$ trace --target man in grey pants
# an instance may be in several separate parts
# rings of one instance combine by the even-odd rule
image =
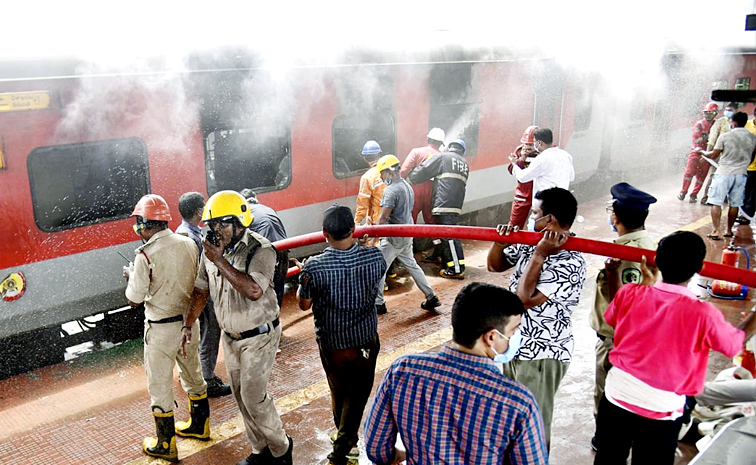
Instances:
[[[386,155],[379,159],[376,165],[382,179],[387,186],[382,195],[380,215],[378,220],[378,224],[413,224],[412,213],[414,201],[414,194],[410,185],[400,175],[400,163],[395,155]],[[431,287],[423,271],[416,262],[413,253],[413,242],[411,237],[384,237],[380,239],[379,247],[387,264],[392,263],[396,258],[403,264],[427,299],[421,304],[421,308],[431,311],[440,306],[440,301]],[[375,304],[379,315],[387,312],[383,293],[386,278],[385,273],[380,282]]]

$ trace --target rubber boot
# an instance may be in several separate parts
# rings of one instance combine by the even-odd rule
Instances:
[[[142,447],[144,452],[148,455],[164,459],[173,462],[179,462],[174,432],[174,419],[173,412],[164,413],[162,412],[153,412],[156,426],[157,437],[148,437],[143,440]]]
[[[209,417],[210,413],[207,393],[200,396],[189,396],[190,420],[177,422],[175,426],[175,433],[180,436],[206,441],[210,439]]]

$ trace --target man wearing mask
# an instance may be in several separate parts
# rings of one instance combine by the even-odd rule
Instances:
[[[596,285],[593,310],[589,317],[590,326],[596,332],[598,339],[595,349],[596,355],[595,387],[594,392],[594,420],[597,416],[599,404],[604,391],[604,386],[607,373],[611,366],[609,355],[614,346],[613,336],[615,330],[605,322],[603,315],[607,307],[620,287],[629,283],[640,283],[642,279],[640,263],[608,258],[603,269],[598,273]],[[607,207],[609,225],[618,236],[614,243],[652,250],[656,250],[656,244],[645,229],[645,221],[649,212],[649,206],[657,201],[656,198],[624,182],[611,187],[612,202]],[[591,446],[595,450],[595,436],[591,440]]]
[[[693,129],[693,138],[683,179],[682,189],[678,195],[680,201],[684,200],[694,176],[697,179],[689,198],[690,203],[694,203],[698,200],[697,196],[703,185],[705,179],[709,170],[710,164],[701,158],[700,151],[706,148],[709,139],[713,121],[717,114],[718,108],[716,103],[711,102],[704,107],[703,112],[704,118],[695,123]]]
[[[725,106],[724,115],[715,121],[711,126],[708,137],[706,151],[712,151],[716,143],[720,136],[726,133],[730,130],[732,123],[732,119],[738,107],[738,104],[734,102],[730,102]],[[708,204],[708,192],[711,185],[712,184],[714,168],[706,162],[703,162],[707,168],[708,175],[704,189],[703,188],[704,194],[701,200],[701,204]]]
[[[528,387],[535,397],[543,416],[546,441],[550,443],[550,431],[555,395],[572,359],[574,344],[571,315],[576,308],[586,275],[586,263],[581,253],[561,249],[571,234],[570,229],[577,213],[577,202],[574,196],[565,189],[555,187],[535,193],[530,220],[532,230],[544,233],[537,245],[533,246],[521,244],[493,243],[487,259],[488,271],[501,272],[514,266],[515,270],[511,277],[510,290],[517,293],[525,307],[522,327],[523,343],[518,355],[504,367],[504,373]],[[496,226],[499,234],[505,236],[518,229],[507,224]]]
[[[547,128],[540,128],[533,132],[534,143],[533,148],[538,155],[527,168],[522,168],[517,164],[517,160],[512,154],[509,159],[512,163],[512,171],[519,183],[533,181],[533,192],[539,192],[552,187],[558,187],[564,189],[569,189],[569,185],[574,179],[574,169],[571,154],[557,147],[553,147],[553,132]]]
[[[520,339],[519,328],[524,308],[517,296],[501,287],[475,282],[467,285],[458,294],[452,308],[452,341],[437,353],[432,352],[403,356],[396,360],[383,377],[365,422],[366,453],[374,464],[413,463],[495,464],[508,463],[515,465],[545,464],[548,460],[540,414],[533,395],[519,383],[503,375],[498,364],[511,359],[517,351]],[[406,452],[395,448],[398,433],[407,447]],[[465,399],[466,407],[460,405],[459,399]]]

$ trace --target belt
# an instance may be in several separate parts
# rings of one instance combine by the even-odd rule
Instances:
[[[149,323],[156,324],[170,323],[174,322],[178,322],[183,320],[183,315],[179,314],[179,315],[158,320],[147,320]]]
[[[257,336],[257,335],[266,334],[272,331],[277,327],[278,327],[280,322],[278,317],[271,322],[272,323],[267,323],[253,329],[241,332],[234,332],[224,331],[226,335],[230,338],[234,340],[241,340]]]

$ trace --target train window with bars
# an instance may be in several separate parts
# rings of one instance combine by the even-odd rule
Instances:
[[[466,148],[465,155],[469,156],[477,154],[479,126],[479,105],[476,86],[474,82],[473,68],[472,64],[466,63],[462,64],[441,64],[434,67],[430,75],[430,93],[431,101],[429,119],[429,128],[438,127],[445,130],[447,143],[453,139],[460,138],[465,141]]]
[[[210,195],[221,190],[231,190],[240,191],[246,188],[254,189],[258,193],[284,189],[291,183],[292,168],[291,157],[291,129],[289,125],[273,123],[271,124],[256,124],[243,128],[218,129],[207,134],[205,138],[206,160],[208,191]]]
[[[36,148],[29,154],[27,162],[36,225],[44,231],[51,232],[126,218],[130,215],[136,202],[150,191],[147,150],[145,143],[140,138],[125,138]]]
[[[336,178],[346,178],[362,174],[369,168],[361,154],[362,148],[366,141],[371,140],[377,141],[381,147],[383,154],[396,154],[396,142],[395,121],[392,113],[388,111],[376,111],[372,113],[346,114],[339,115],[335,118],[332,125],[333,173]]]

